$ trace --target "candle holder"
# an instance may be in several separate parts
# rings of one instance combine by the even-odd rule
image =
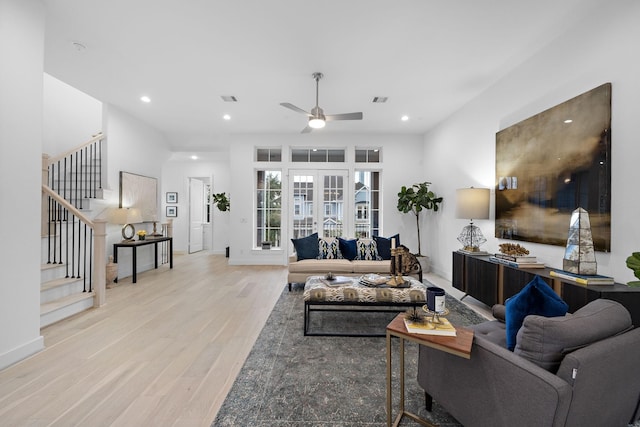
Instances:
[[[402,276],[402,254],[404,250],[403,248],[391,248],[391,279],[387,283],[387,285],[392,286],[399,286],[404,285],[405,282]]]

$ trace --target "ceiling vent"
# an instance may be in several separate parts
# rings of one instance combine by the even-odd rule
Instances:
[[[388,98],[389,97],[377,96],[373,98],[372,102],[375,103],[383,103],[387,102]]]
[[[226,95],[228,96],[221,96],[222,100],[225,102],[238,102],[237,98],[234,96]]]

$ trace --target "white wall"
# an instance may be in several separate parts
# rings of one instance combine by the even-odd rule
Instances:
[[[41,158],[42,140],[42,115],[44,39],[44,7],[40,1],[26,0],[0,0],[0,95],[0,198],[2,205],[0,212],[0,240],[2,247],[0,254],[0,269],[2,276],[0,283],[0,369],[42,349],[43,345],[39,324],[40,306],[40,258],[32,255],[40,253]],[[32,224],[26,228],[22,224]]]
[[[96,134],[102,130],[103,111],[101,102],[90,96],[45,73],[43,77],[44,90],[43,107],[43,124],[44,128],[43,139],[43,153],[53,156],[63,153],[72,148],[79,146],[92,138],[92,135]]]
[[[228,191],[230,180],[230,171],[227,151],[209,153],[204,157],[194,160],[189,159],[187,153],[173,153],[173,157],[163,167],[162,173],[161,212],[164,218],[166,211],[166,206],[178,206],[178,216],[173,218],[174,240],[174,250],[180,252],[188,252],[189,215],[189,178],[193,177],[200,178],[208,178],[213,184],[212,193]],[[212,214],[212,227],[205,227],[205,248],[216,254],[224,254],[225,248],[228,244],[228,232],[227,228],[229,212],[223,213],[213,207]],[[178,204],[166,204],[166,192],[178,192]]]
[[[536,54],[491,88],[425,136],[425,162],[433,165],[433,172],[429,178],[442,187],[446,203],[438,224],[430,224],[433,240],[430,245],[434,269],[444,277],[451,278],[451,252],[461,247],[456,238],[467,221],[455,219],[455,189],[472,186],[495,188],[495,133],[499,130],[607,82],[612,82],[612,220],[611,253],[596,252],[599,273],[614,276],[618,282],[626,282],[633,279],[633,274],[625,265],[625,259],[634,251],[640,250],[640,228],[636,216],[640,209],[640,199],[634,184],[640,181],[640,168],[636,165],[640,155],[637,121],[640,114],[640,57],[632,53],[637,40],[640,40],[640,2],[632,0],[616,0],[605,4],[593,12],[582,22]],[[563,247],[526,243],[527,247],[543,261],[554,268],[562,268]],[[494,220],[476,221],[488,239],[483,249],[496,253],[500,241],[494,238]]]
[[[107,210],[117,208],[119,203],[119,172],[124,171],[158,179],[158,208],[162,207],[162,166],[170,157],[168,146],[165,136],[160,132],[140,121],[116,106],[105,104],[104,109],[104,126],[107,139],[106,145],[107,179],[105,196]],[[132,271],[131,258],[131,250],[120,250],[118,256],[118,277],[125,277],[131,275]],[[138,273],[153,267],[153,245],[138,249]],[[107,255],[113,255],[112,244],[122,240],[120,226],[110,223],[107,227]],[[143,228],[149,231],[152,230],[152,224],[135,224],[136,230]],[[158,218],[162,218],[161,211]]]

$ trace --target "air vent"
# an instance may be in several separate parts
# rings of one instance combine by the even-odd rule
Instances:
[[[377,96],[373,98],[372,102],[375,103],[383,103],[387,102],[388,98],[388,97]]]
[[[227,95],[228,96],[221,96],[222,100],[225,102],[238,102],[237,98],[235,96],[231,96]]]

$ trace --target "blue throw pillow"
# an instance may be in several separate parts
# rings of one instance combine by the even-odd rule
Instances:
[[[379,236],[372,236],[377,245],[378,255],[384,260],[391,260],[391,239],[395,239],[396,247],[400,247],[400,241],[399,234],[387,238]]]
[[[515,347],[517,334],[526,316],[531,315],[539,315],[549,317],[563,316],[567,313],[568,307],[567,303],[563,301],[541,277],[536,275],[532,281],[528,284],[517,294],[508,299],[505,303],[505,308],[506,338],[507,348],[512,351]]]
[[[339,249],[341,253],[343,258],[349,260],[354,260],[357,256],[358,252],[357,251],[357,239],[350,240],[342,239],[343,238],[338,238],[339,245]]]
[[[303,238],[295,239],[291,239],[292,243],[293,243],[298,260],[309,259],[317,259],[319,255],[319,245],[318,234],[317,232]]]

